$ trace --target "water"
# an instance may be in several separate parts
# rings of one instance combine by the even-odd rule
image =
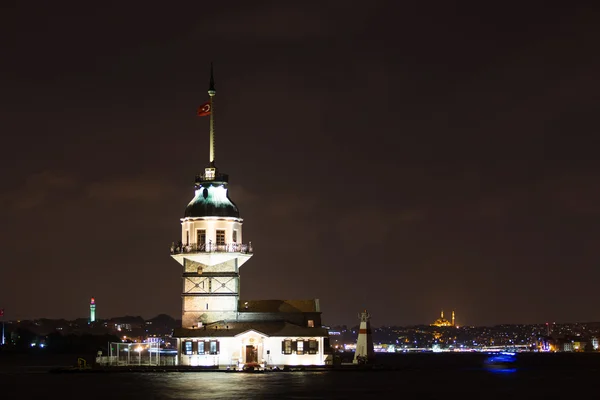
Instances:
[[[572,398],[598,392],[600,381],[596,379],[600,374],[600,353],[596,364],[580,363],[580,368],[575,368],[573,363],[556,362],[554,366],[539,360],[524,366],[518,366],[514,372],[497,372],[487,369],[482,365],[467,365],[463,362],[454,363],[450,357],[440,364],[434,357],[413,365],[404,365],[401,369],[384,371],[344,371],[255,373],[187,372],[151,373],[94,373],[50,374],[45,368],[26,367],[0,372],[0,398],[37,399],[51,398],[64,399],[362,399],[393,398],[446,399],[451,398],[474,399],[539,399]]]

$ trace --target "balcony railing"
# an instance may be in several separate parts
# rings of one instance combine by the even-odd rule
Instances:
[[[253,251],[251,241],[247,244],[235,243],[217,244],[210,242],[209,243],[201,244],[192,243],[187,245],[181,244],[172,244],[170,250],[171,254],[203,253],[237,253],[252,254]]]

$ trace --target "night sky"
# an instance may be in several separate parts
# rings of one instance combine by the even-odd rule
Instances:
[[[196,117],[196,108],[207,100],[210,61],[214,62],[216,87],[216,165],[231,177],[229,193],[244,219],[244,242],[251,241],[256,255],[241,268],[242,299],[320,298],[324,324],[358,324],[357,313],[367,307],[374,326],[430,323],[444,310],[455,309],[459,325],[600,321],[597,292],[600,279],[600,166],[598,137],[600,8],[576,7],[573,1],[554,8],[539,2],[499,3],[497,8],[430,2],[368,1],[357,7],[346,1],[293,2],[240,1],[202,2],[82,2],[14,1],[0,13],[2,52],[0,66],[0,178],[0,305],[7,319],[87,317],[91,295],[96,297],[98,319],[130,314],[149,318],[163,312],[181,318],[181,266],[169,256],[170,243],[180,237],[180,219],[193,194],[194,176],[208,166],[208,117]]]

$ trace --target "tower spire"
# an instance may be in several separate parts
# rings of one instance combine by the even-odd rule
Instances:
[[[215,166],[215,127],[214,116],[215,112],[214,105],[214,97],[216,93],[214,82],[213,69],[213,64],[211,61],[210,76],[210,80],[208,92],[209,96],[210,106],[210,166],[214,168]]]

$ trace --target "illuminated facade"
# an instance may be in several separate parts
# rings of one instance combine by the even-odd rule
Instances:
[[[455,323],[455,313],[456,312],[452,311],[452,319],[453,320],[449,321],[444,318],[444,313],[442,309],[441,313],[440,318],[436,319],[431,325],[430,323],[431,326],[444,327],[452,327],[456,326]]]
[[[237,367],[248,365],[325,365],[325,350],[328,346],[328,333],[321,325],[321,313],[318,299],[310,300],[276,300],[240,301],[240,269],[252,256],[253,250],[251,242],[244,243],[242,232],[243,220],[235,203],[228,196],[228,175],[221,172],[215,163],[214,120],[214,97],[216,93],[211,67],[211,79],[208,93],[210,101],[202,107],[201,116],[210,115],[210,163],[195,180],[195,195],[186,208],[181,223],[181,239],[171,244],[171,255],[183,268],[182,317],[182,327],[175,330],[174,336],[178,338],[178,363],[182,365],[203,365]]]

